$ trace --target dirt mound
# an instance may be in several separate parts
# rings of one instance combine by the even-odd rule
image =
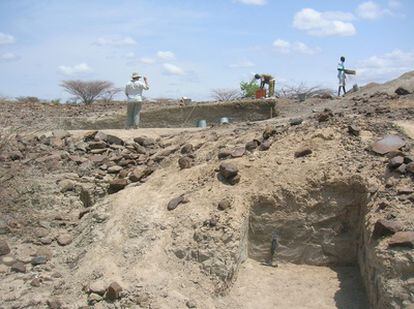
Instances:
[[[376,95],[381,94],[385,94],[392,97],[396,95],[403,95],[414,94],[414,71],[406,73],[395,79],[382,84],[375,83],[371,83],[364,86],[357,92],[353,95],[364,96],[368,96],[376,94]]]

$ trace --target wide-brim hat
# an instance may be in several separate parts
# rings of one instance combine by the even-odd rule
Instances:
[[[142,76],[137,73],[133,73],[131,77],[133,79],[139,78]]]

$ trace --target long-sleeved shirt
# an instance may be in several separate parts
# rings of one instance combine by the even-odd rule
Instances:
[[[149,88],[147,84],[138,80],[137,81],[131,80],[133,81],[128,82],[125,88],[125,93],[129,101],[141,101],[143,100],[142,93],[143,95],[143,90],[148,90]]]

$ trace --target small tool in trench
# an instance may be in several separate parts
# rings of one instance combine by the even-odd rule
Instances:
[[[272,234],[271,244],[271,248],[270,253],[271,253],[269,262],[269,266],[276,267],[278,267],[278,264],[274,261],[277,248],[279,247],[278,236],[276,231],[273,231]]]

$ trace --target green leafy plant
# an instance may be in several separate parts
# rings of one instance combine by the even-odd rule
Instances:
[[[256,96],[255,95],[257,90],[260,88],[258,84],[254,82],[243,82],[243,80],[240,84],[241,92],[242,90],[243,97],[247,98]]]

